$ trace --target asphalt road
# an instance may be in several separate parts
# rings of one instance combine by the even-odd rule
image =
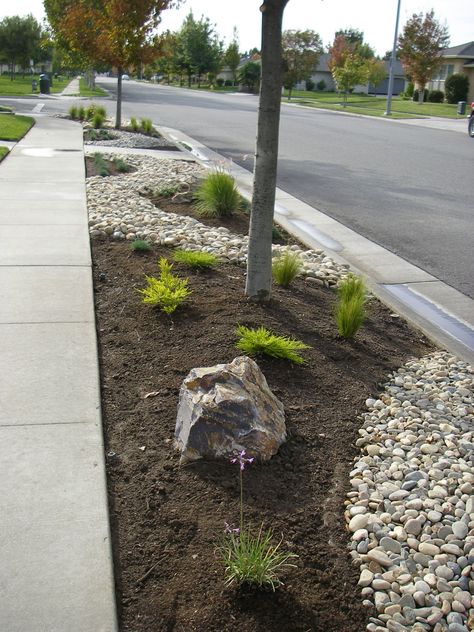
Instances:
[[[466,134],[401,124],[394,121],[345,116],[334,113],[284,105],[282,109],[281,121],[278,186],[449,284],[474,299],[473,249],[474,237],[474,190],[473,181],[474,141]],[[178,129],[247,168],[252,170],[256,128],[257,97],[249,95],[216,94],[132,82],[123,83],[123,116],[150,117],[157,124]],[[98,83],[114,92],[115,81],[98,79]],[[114,113],[113,102],[108,102],[109,113]],[[46,109],[60,105],[49,101]]]

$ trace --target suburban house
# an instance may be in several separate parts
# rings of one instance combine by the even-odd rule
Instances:
[[[471,42],[450,48],[444,49],[441,54],[445,63],[440,68],[435,76],[428,85],[428,89],[433,89],[445,91],[445,81],[451,74],[463,74],[467,76],[469,80],[468,102],[474,101],[474,41]]]
[[[317,85],[322,79],[326,85],[326,90],[331,91],[337,90],[330,70],[328,64],[329,54],[325,53],[320,56],[318,64],[310,79]],[[389,61],[384,62],[387,74],[387,78],[385,79],[376,86],[368,85],[362,85],[354,87],[354,92],[359,93],[387,94],[388,88],[388,77],[390,65]],[[406,81],[404,71],[400,62],[396,59],[394,67],[394,77],[393,94],[397,95],[404,90]],[[305,82],[301,82],[297,87],[304,90]]]

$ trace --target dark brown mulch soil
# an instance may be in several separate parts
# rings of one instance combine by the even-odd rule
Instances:
[[[160,247],[145,255],[134,255],[124,243],[93,242],[96,308],[101,355],[103,408],[118,601],[122,632],[362,632],[368,616],[357,588],[358,572],[349,561],[343,506],[358,433],[358,418],[367,397],[375,394],[389,372],[403,364],[413,354],[420,355],[432,349],[424,339],[375,300],[370,303],[368,320],[354,341],[340,340],[333,322],[334,292],[301,279],[288,290],[276,288],[269,306],[252,305],[243,297],[244,269],[226,264],[211,272],[193,272],[176,263],[175,271],[188,277],[192,294],[185,305],[171,318],[141,304],[137,289],[144,286],[144,273],[155,275],[157,258],[171,253]],[[264,325],[281,334],[291,335],[313,346],[305,354],[308,361],[303,367],[261,357],[257,360],[272,390],[284,404],[289,439],[267,465],[252,465],[244,472],[245,521],[273,527],[277,538],[283,535],[285,547],[298,555],[297,567],[284,573],[285,586],[274,593],[223,587],[223,570],[215,553],[225,522],[238,523],[238,470],[228,462],[200,462],[180,468],[172,443],[180,384],[191,368],[231,361],[235,356],[235,324]]]
[[[204,217],[197,212],[193,204],[186,200],[180,199],[179,194],[175,200],[172,197],[150,196],[151,201],[161,210],[175,214],[193,217],[205,225],[212,227],[225,227],[232,233],[240,235],[248,235],[250,217],[249,213],[242,210],[238,210],[228,216],[212,218],[213,217]],[[273,243],[280,244],[297,244],[304,249],[308,249],[281,227],[274,224]]]

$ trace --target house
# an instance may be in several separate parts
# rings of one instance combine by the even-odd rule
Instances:
[[[326,85],[325,90],[330,91],[335,91],[336,87],[330,70],[328,64],[330,55],[326,53],[320,56],[317,67],[311,77],[311,79],[316,86],[320,81],[324,81]],[[390,66],[390,61],[384,61],[387,74],[386,78],[376,86],[368,85],[362,85],[354,87],[354,92],[359,93],[364,93],[387,94],[388,90],[388,78]],[[394,66],[394,74],[393,95],[397,95],[405,89],[406,78],[403,68],[399,60],[396,60]],[[297,85],[297,89],[304,89],[306,82],[301,82]]]
[[[427,86],[431,90],[440,90],[445,91],[445,81],[451,74],[463,74],[467,76],[469,80],[468,102],[474,101],[474,41],[471,42],[450,48],[444,49],[441,53],[444,62],[435,76]]]

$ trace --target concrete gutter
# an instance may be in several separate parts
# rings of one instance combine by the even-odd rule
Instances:
[[[435,277],[359,234],[311,206],[280,189],[276,190],[275,221],[310,248],[322,249],[337,262],[349,264],[353,271],[364,276],[374,294],[382,301],[416,327],[439,346],[448,350],[467,362],[474,364],[474,301]],[[160,128],[163,135],[185,147],[207,168],[225,165],[236,180],[243,196],[251,200],[253,177],[251,173],[192,138],[173,128]],[[404,124],[407,122],[399,119],[393,122]]]

